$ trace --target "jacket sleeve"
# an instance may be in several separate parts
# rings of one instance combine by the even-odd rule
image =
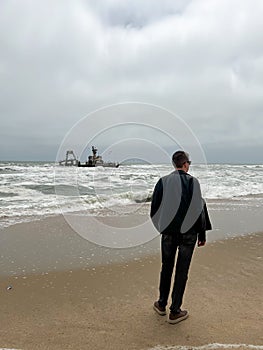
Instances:
[[[203,207],[205,218],[205,230],[212,230],[212,226],[209,216],[206,204],[204,201],[204,209]]]
[[[200,231],[202,232],[198,233],[198,241],[201,242],[206,242],[206,231]]]
[[[196,225],[196,229],[198,233],[198,240],[203,242],[206,241],[206,231],[211,230],[212,230],[212,227],[208,212],[206,204],[204,200],[203,201],[203,209],[197,221]]]
[[[157,212],[161,204],[162,199],[163,195],[163,188],[162,179],[159,179],[159,180],[155,186],[152,197],[150,215],[150,216],[152,219]]]

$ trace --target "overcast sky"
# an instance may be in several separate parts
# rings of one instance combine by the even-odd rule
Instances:
[[[64,0],[0,0],[0,115],[1,121],[0,160],[54,160],[63,138],[79,120],[93,111],[111,104],[133,101],[152,104],[168,110],[181,118],[200,142],[209,162],[248,162],[263,163],[263,0]],[[169,120],[155,112],[152,118],[163,118],[164,125]],[[132,118],[123,117],[123,123],[133,122]],[[169,152],[171,145],[164,142],[163,146]],[[110,114],[103,113],[103,118],[111,118]],[[125,137],[129,137],[126,129]]]

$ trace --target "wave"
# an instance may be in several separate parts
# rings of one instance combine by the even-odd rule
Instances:
[[[26,185],[23,185],[24,188],[36,191],[41,193],[45,195],[53,195],[74,196],[93,195],[96,193],[95,192],[94,188],[79,185],[79,186],[61,184],[59,185],[53,184],[47,185],[43,184],[39,185],[30,184]]]
[[[19,170],[8,167],[0,167],[0,174],[8,174],[17,173],[18,171]]]
[[[21,219],[23,215],[28,217],[37,215],[41,216],[64,212],[84,210],[88,212],[94,210],[116,206],[122,206],[124,211],[126,206],[133,205],[142,208],[144,203],[151,202],[152,191],[159,178],[173,171],[172,165],[123,165],[117,169],[95,168],[57,167],[54,175],[54,163],[10,162],[0,162],[0,181],[1,185],[0,198],[0,208],[2,217],[12,218],[12,215]],[[263,180],[262,175],[263,165],[230,165],[215,164],[211,165],[192,165],[191,174],[199,178],[204,198],[215,203],[226,201],[229,206],[241,203],[248,205],[261,205],[263,194]]]
[[[114,202],[122,205],[123,201],[128,200],[130,203],[131,204],[137,203],[138,204],[142,203],[151,202],[152,194],[147,192],[145,193],[136,193],[129,191],[128,192],[124,192],[119,195],[112,196],[109,198],[105,198],[107,202],[110,198],[111,200],[112,202],[112,199],[116,201]]]
[[[19,196],[19,195],[18,193],[8,192],[0,192],[0,200],[1,198],[14,197]]]
[[[259,199],[263,198],[263,193],[248,193],[250,194],[238,195],[240,196],[236,195],[236,197],[234,194],[233,198],[236,199],[251,199],[256,198],[254,199]]]

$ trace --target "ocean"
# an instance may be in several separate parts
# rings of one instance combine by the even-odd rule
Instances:
[[[0,162],[0,228],[6,227],[16,223],[32,221],[49,216],[73,212],[83,212],[87,215],[111,215],[128,214],[132,211],[138,213],[145,211],[145,203],[150,202],[153,189],[155,184],[160,177],[173,171],[173,167],[168,164],[147,165],[149,164],[122,165],[118,168],[105,168],[101,167],[91,168],[63,167],[51,162]],[[193,164],[189,172],[200,180],[203,196],[207,201],[211,209],[219,210],[227,204],[229,209],[237,206],[262,207],[263,201],[263,164],[252,165],[220,164],[197,165]]]

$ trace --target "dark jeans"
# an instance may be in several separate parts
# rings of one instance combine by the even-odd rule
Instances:
[[[173,314],[179,311],[182,304],[185,288],[188,277],[188,273],[197,237],[197,236],[192,234],[190,235],[170,235],[162,234],[161,244],[162,260],[162,267],[160,275],[160,283],[159,290],[160,294],[159,301],[159,305],[164,307],[166,306],[169,295],[171,283],[171,279],[173,272],[175,261],[176,252],[178,247],[178,254],[177,258],[175,276],[173,289],[172,294],[172,303],[170,309]]]

